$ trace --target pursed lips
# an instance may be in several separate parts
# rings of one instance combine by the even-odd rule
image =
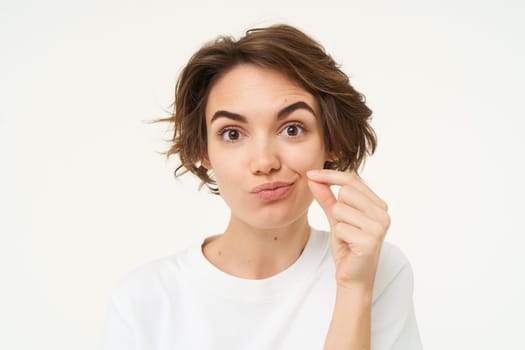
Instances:
[[[270,182],[272,183],[267,183],[254,187],[251,191],[251,193],[261,200],[267,202],[275,201],[286,197],[292,188],[294,184],[293,182]]]
[[[259,185],[253,188],[250,192],[253,193],[258,193],[264,191],[269,191],[277,189],[283,187],[289,186],[293,184],[293,182],[270,182],[272,183],[267,183]]]

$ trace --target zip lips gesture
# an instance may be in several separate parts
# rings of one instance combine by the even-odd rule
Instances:
[[[338,286],[349,288],[364,288],[371,293],[373,286],[382,243],[390,224],[390,219],[386,203],[369,188],[355,172],[350,173],[333,170],[324,169],[320,170],[312,170],[307,173],[309,179],[308,183],[314,197],[325,213],[330,223],[332,252],[336,268],[336,278]],[[341,185],[337,199],[328,185]]]

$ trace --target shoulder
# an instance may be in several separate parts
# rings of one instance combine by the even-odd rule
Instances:
[[[410,262],[400,248],[388,242],[384,242],[376,274],[373,296],[372,321],[372,349],[422,349],[421,341],[416,319],[413,300],[414,278]]]
[[[165,268],[167,258],[163,258],[157,260],[146,262],[139,266],[137,266],[120,278],[113,291],[113,294],[120,297],[127,295],[132,296],[139,296],[145,293],[146,289],[145,286],[150,286],[156,282],[159,276]]]
[[[179,260],[184,257],[185,252],[181,252],[176,254],[147,262],[134,268],[123,276],[116,284],[111,294],[112,302],[125,309],[132,307],[149,307],[160,306],[168,291],[168,289],[176,291],[177,277],[179,274]]]
[[[381,253],[377,268],[374,288],[373,299],[376,300],[388,291],[394,289],[399,293],[404,293],[411,298],[413,289],[413,273],[410,262],[404,252],[397,246],[389,242],[385,241],[382,246]]]
[[[104,349],[124,349],[151,348],[150,342],[163,327],[162,323],[170,309],[170,296],[179,289],[176,280],[178,255],[174,255],[145,263],[133,269],[118,281],[112,291],[108,311],[108,315],[103,339]]]

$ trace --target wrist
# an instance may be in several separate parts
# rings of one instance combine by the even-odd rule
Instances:
[[[366,305],[371,305],[372,300],[373,290],[371,287],[358,285],[353,285],[347,286],[349,285],[340,286],[342,285],[337,285],[336,290],[336,300],[341,300],[339,299],[350,301],[361,304]]]
[[[372,293],[371,289],[358,286],[351,287],[338,285],[336,291],[336,300],[332,317],[325,344],[324,350],[343,349],[370,349],[371,335],[371,325]]]
[[[373,283],[342,283],[338,281],[336,283],[336,291],[345,294],[345,293],[349,294],[362,295],[369,295],[371,296],[373,292]]]

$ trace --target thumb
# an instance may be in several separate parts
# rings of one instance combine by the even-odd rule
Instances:
[[[335,223],[333,219],[332,210],[333,206],[337,201],[335,196],[331,190],[328,184],[318,182],[308,179],[308,185],[315,199],[319,204],[325,213],[328,219],[331,228]]]

